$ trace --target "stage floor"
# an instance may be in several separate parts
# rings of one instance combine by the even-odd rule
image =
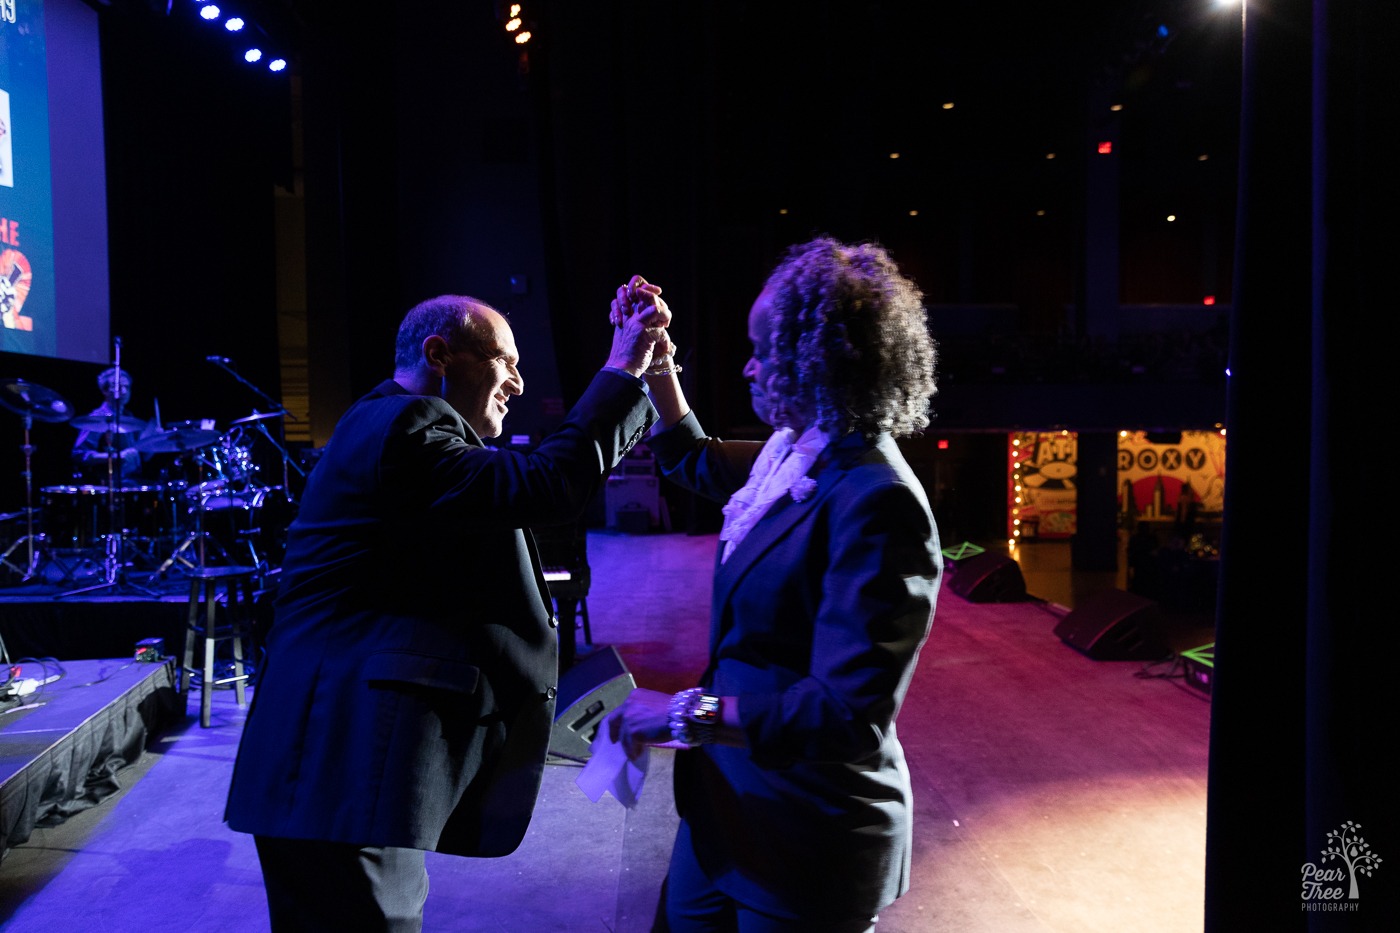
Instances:
[[[971,604],[945,589],[898,726],[916,789],[916,846],[912,891],[881,915],[880,933],[1184,933],[1202,929],[1209,700],[1166,670],[1131,662],[1094,662],[1061,643],[1051,632],[1058,617],[1043,603]],[[20,928],[182,933],[197,926],[266,931],[265,903],[252,841],[221,824],[222,807],[243,716],[228,690],[218,692],[212,729],[186,718],[131,770],[121,794],[12,850],[0,868],[0,923]],[[475,860],[431,855],[427,931],[647,931],[676,822],[668,779],[673,753],[657,750],[641,805],[628,811],[608,796],[593,804],[574,786],[575,766],[549,766],[535,820],[520,851],[505,859]],[[640,685],[666,690],[691,686],[705,664],[709,582],[716,536],[593,534],[588,537],[594,585],[589,604],[594,640],[616,647]]]

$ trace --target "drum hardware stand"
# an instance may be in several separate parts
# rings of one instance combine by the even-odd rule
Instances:
[[[44,422],[59,423],[69,420],[73,413],[71,405],[56,393],[41,386],[15,379],[0,386],[0,404],[22,415],[24,441],[21,449],[24,456],[23,476],[25,487],[25,500],[26,534],[12,544],[0,556],[0,566],[8,567],[22,576],[21,583],[35,579],[41,564],[42,551],[35,551],[35,541],[43,542],[43,537],[35,534],[32,477],[32,458],[35,448],[31,443],[30,431],[35,417]],[[26,549],[26,561],[23,570],[9,558],[22,544]]]
[[[203,482],[197,482],[185,491],[186,499],[194,494],[196,524],[194,530],[187,534],[154,572],[157,577],[164,578],[177,562],[190,570],[203,570],[207,564],[207,549],[210,544],[227,561],[229,555],[204,527],[204,519],[208,494],[221,488],[222,472],[216,457],[212,462],[195,453],[195,462],[214,471],[217,477]],[[184,454],[194,453],[222,438],[217,431],[188,428],[173,430],[151,441],[151,449]],[[196,549],[197,561],[191,561],[184,555],[192,549]]]
[[[164,577],[176,562],[191,570],[202,570],[206,568],[207,547],[211,545],[224,560],[229,560],[229,555],[218,542],[212,539],[212,535],[204,529],[205,497],[201,491],[195,511],[196,519],[195,529],[187,535],[156,570],[156,576]],[[192,561],[182,555],[195,548],[197,560]]]
[[[26,533],[9,546],[0,557],[0,564],[21,575],[21,583],[28,582],[36,576],[40,560],[40,552],[35,549],[35,540],[42,540],[35,534],[32,480],[32,456],[35,449],[30,442],[30,433],[32,425],[32,417],[28,412],[23,415],[24,423],[24,442],[21,449],[24,456],[23,476],[25,487],[25,501]],[[10,560],[10,555],[23,544],[27,548],[25,565],[22,569]]]
[[[154,598],[159,597],[159,592],[130,582],[126,570],[126,538],[124,501],[117,496],[118,472],[114,463],[118,460],[117,438],[123,426],[123,403],[121,356],[121,337],[114,337],[115,351],[114,365],[115,401],[109,408],[106,456],[109,532],[104,541],[103,573],[104,583],[56,594],[55,599],[87,594],[114,588],[121,592],[138,592]]]
[[[270,442],[279,455],[281,462],[282,483],[280,492],[289,506],[296,506],[290,481],[293,470],[302,479],[306,479],[307,472],[294,461],[285,444],[285,431],[283,418],[297,420],[296,416],[279,402],[238,373],[233,367],[233,361],[227,357],[212,356],[205,359],[218,366],[262,399],[270,410],[263,412],[254,411],[251,415],[230,422],[230,427],[250,424]],[[268,555],[260,553],[256,543],[250,536],[246,543],[256,565],[263,574],[273,571]],[[258,490],[273,495],[275,488],[263,486],[258,487],[254,479],[249,485],[255,497],[250,507],[262,501],[256,497]],[[279,420],[279,439],[270,432],[264,422],[275,418]],[[263,531],[260,529],[247,529],[250,533]]]
[[[257,420],[254,426],[273,446],[279,452],[282,466],[282,488],[285,494],[290,497],[290,471],[294,469],[300,478],[306,479],[306,472],[292,460],[290,453],[267,429],[262,420],[267,418],[279,416],[285,412],[259,415],[255,412],[252,418]],[[253,419],[240,419],[246,421]]]

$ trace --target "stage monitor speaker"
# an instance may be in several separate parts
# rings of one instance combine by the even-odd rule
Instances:
[[[614,647],[605,646],[583,658],[561,676],[556,699],[556,714],[549,745],[549,761],[585,762],[591,755],[590,746],[599,726],[608,713],[620,706],[637,684]]]
[[[1169,653],[1166,641],[1166,617],[1160,605],[1142,596],[1112,588],[1084,600],[1055,626],[1054,633],[1067,644],[1094,660],[1160,660]]]
[[[1024,580],[1018,563],[1006,556],[989,551],[957,561],[950,574],[948,585],[953,592],[971,602],[1012,602],[1025,600],[1027,596]]]

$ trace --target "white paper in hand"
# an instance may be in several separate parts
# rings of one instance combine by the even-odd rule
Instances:
[[[645,749],[635,762],[628,759],[621,744],[610,740],[605,725],[598,729],[590,747],[590,758],[576,778],[576,783],[589,799],[596,803],[606,791],[611,791],[614,797],[626,807],[634,808],[640,797],[649,764],[649,749]]]

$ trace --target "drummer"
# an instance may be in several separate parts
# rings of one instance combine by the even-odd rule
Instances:
[[[119,382],[116,367],[104,370],[97,378],[97,384],[104,398],[103,403],[82,418],[75,418],[73,423],[81,428],[73,447],[73,467],[83,483],[106,484],[108,477],[108,450],[114,448],[117,460],[114,464],[119,481],[125,485],[140,482],[144,456],[136,448],[137,442],[160,432],[160,424],[132,416],[127,407],[130,400],[132,380],[129,373],[122,369]]]

